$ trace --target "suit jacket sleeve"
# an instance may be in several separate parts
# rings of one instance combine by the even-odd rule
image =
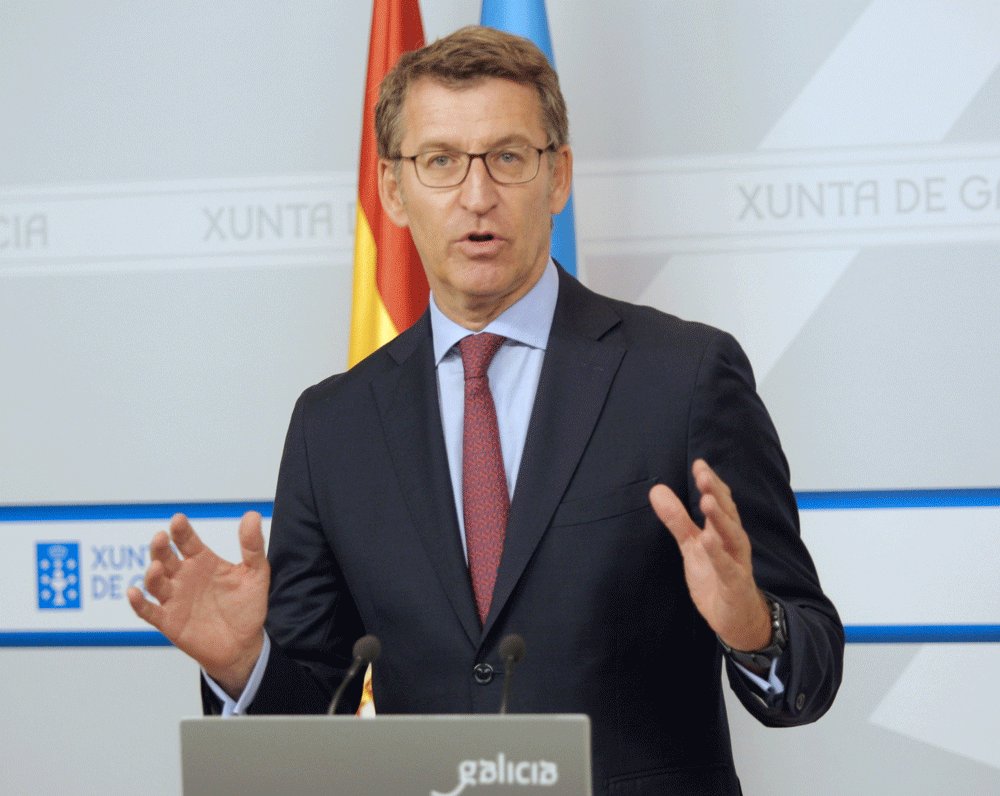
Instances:
[[[786,687],[782,695],[765,700],[727,660],[729,682],[743,705],[767,726],[788,726],[815,721],[830,707],[841,681],[844,643],[843,627],[834,606],[823,593],[811,557],[801,540],[796,502],[790,486],[788,466],[773,425],[755,389],[751,366],[736,340],[722,332],[706,348],[699,371],[692,406],[689,436],[691,449],[689,461],[703,457],[729,486],[752,545],[754,574],[758,586],[784,605],[788,628],[788,646],[779,661],[777,674]],[[700,493],[689,475],[689,511],[700,524],[704,520],[697,505]]]
[[[254,714],[287,714],[324,713],[352,658],[352,645],[365,631],[342,574],[319,521],[307,456],[307,406],[312,388],[300,396],[291,418],[279,473],[268,553],[272,574],[265,627],[272,641],[271,651],[261,684],[247,712]],[[353,713],[359,702],[362,684],[359,676],[344,695],[338,712]]]

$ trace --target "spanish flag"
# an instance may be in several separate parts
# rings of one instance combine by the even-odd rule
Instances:
[[[374,111],[380,83],[402,53],[423,46],[424,34],[417,0],[374,0],[363,114],[355,237],[353,296],[348,365],[352,366],[410,326],[427,307],[428,287],[418,255],[408,230],[396,227],[383,213],[378,195],[377,176],[377,154],[374,130]]]
[[[420,48],[425,43],[418,0],[374,0],[363,111],[355,240],[353,296],[348,366],[353,366],[414,323],[427,306],[429,290],[419,257],[408,229],[397,228],[384,214],[379,199],[377,181],[377,152],[374,128],[374,113],[380,83],[403,52]],[[374,716],[375,710],[371,687],[372,670],[370,665],[365,676],[362,699],[357,712],[359,716]]]

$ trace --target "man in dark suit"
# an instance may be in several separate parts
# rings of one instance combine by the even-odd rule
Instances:
[[[766,725],[812,722],[830,706],[841,678],[843,630],[799,538],[796,507],[776,433],[756,392],[749,364],[732,337],[711,328],[596,295],[565,274],[549,257],[550,219],[568,200],[572,170],[565,111],[554,73],[535,46],[505,34],[472,27],[403,57],[383,84],[376,116],[381,201],[393,221],[411,230],[431,287],[433,304],[418,323],[353,369],[307,390],[295,407],[282,459],[267,562],[256,514],[241,521],[242,563],[228,565],[203,546],[184,517],[174,517],[170,533],[183,559],[171,552],[166,533],[156,535],[146,585],[159,607],[131,589],[132,607],[202,664],[207,711],[264,713],[323,712],[351,657],[351,644],[365,632],[379,636],[385,649],[372,677],[375,706],[383,713],[496,712],[500,699],[499,639],[515,631],[528,643],[509,707],[512,712],[583,712],[592,718],[595,793],[738,793],[720,684],[721,660],[742,703]],[[488,411],[471,349],[485,341]]]

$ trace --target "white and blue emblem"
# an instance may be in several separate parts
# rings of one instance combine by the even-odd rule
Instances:
[[[74,542],[36,543],[37,564],[38,602],[39,609],[81,609],[80,568],[79,543]]]

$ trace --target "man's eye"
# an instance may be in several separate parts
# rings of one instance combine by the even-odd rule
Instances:
[[[454,164],[455,159],[450,153],[437,153],[431,156],[428,156],[426,163],[427,167],[438,169],[446,168]]]
[[[514,165],[520,163],[525,158],[521,152],[514,150],[503,150],[496,152],[495,157],[496,161],[504,165]]]

